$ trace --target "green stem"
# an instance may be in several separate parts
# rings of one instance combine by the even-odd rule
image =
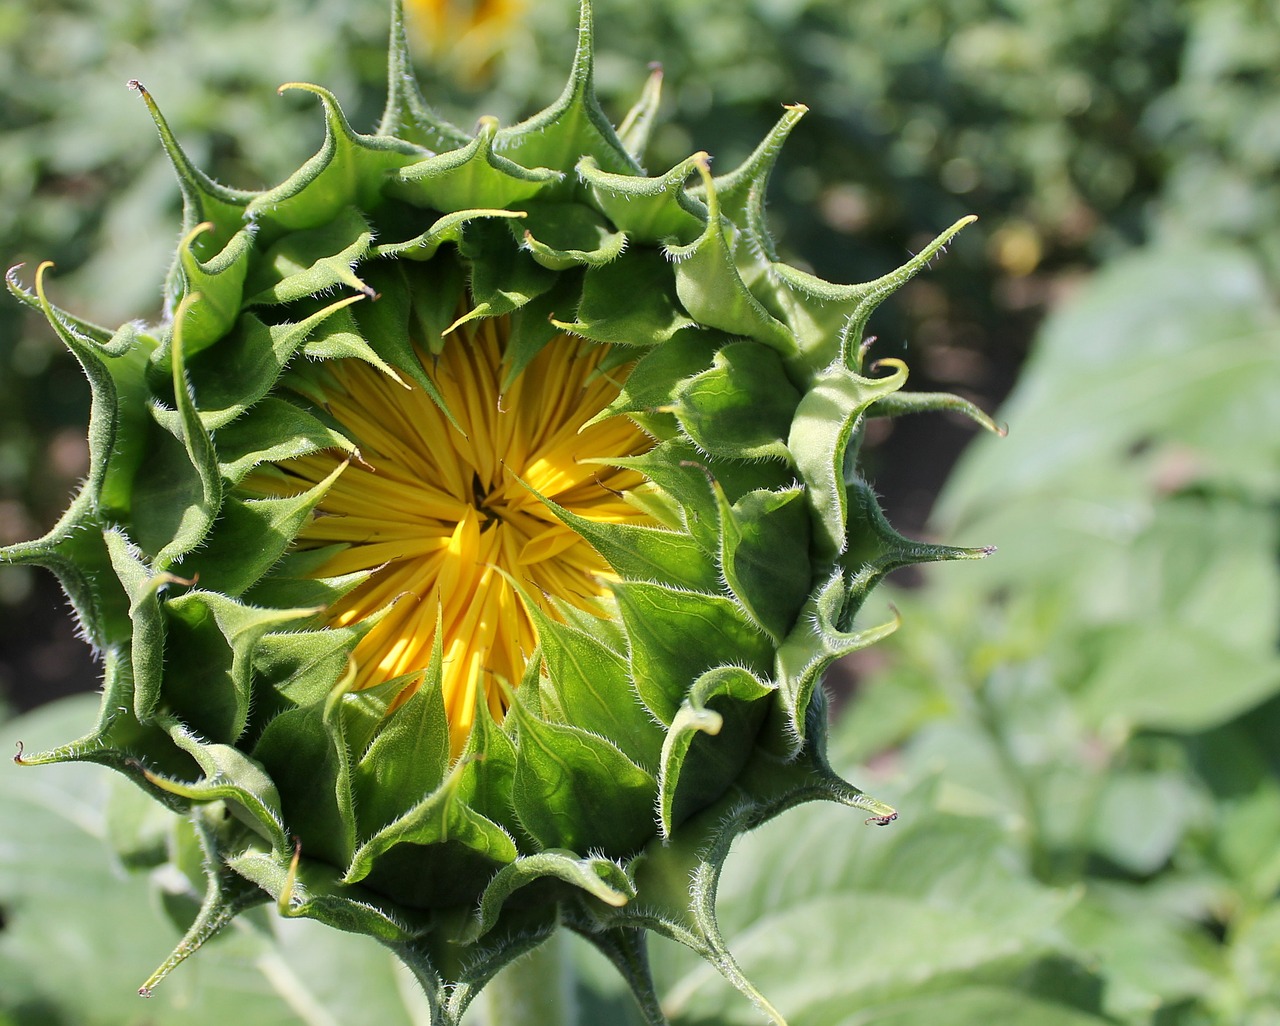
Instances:
[[[977,686],[973,692],[979,722],[990,742],[998,762],[1018,794],[1028,834],[1027,843],[1032,873],[1039,881],[1048,882],[1052,879],[1052,858],[1046,843],[1044,819],[1037,792],[1028,772],[1014,751],[1002,720],[999,707],[990,694],[991,681],[989,677]]]
[[[487,1026],[577,1026],[577,1010],[568,932],[558,929],[547,941],[502,969],[486,986],[482,994]]]

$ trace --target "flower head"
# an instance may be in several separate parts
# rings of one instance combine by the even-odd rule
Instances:
[[[428,669],[438,641],[442,663],[441,684],[453,755],[460,753],[470,732],[478,699],[499,723],[539,644],[533,611],[562,622],[559,603],[602,618],[612,614],[604,578],[614,576],[603,557],[555,513],[556,508],[601,524],[642,524],[651,519],[626,496],[645,482],[642,474],[606,462],[641,454],[653,445],[649,436],[623,415],[588,424],[616,399],[627,367],[601,367],[607,348],[559,336],[514,375],[508,353],[509,319],[503,317],[462,324],[447,335],[439,356],[418,355],[437,390],[435,396],[360,360],[343,360],[305,370],[299,386],[315,398],[358,446],[358,461],[340,449],[323,450],[259,468],[243,487],[264,496],[287,497],[318,487],[342,465],[344,471],[327,489],[293,543],[295,551],[327,550],[314,572],[318,576],[362,575],[362,582],[327,608],[326,620],[340,628],[378,617],[353,650],[354,688],[363,689]],[[418,688],[411,684],[398,693],[394,708],[412,696]]]
[[[491,974],[563,923],[591,940],[626,974],[651,1022],[662,1021],[643,960],[643,932],[653,929],[692,946],[765,1007],[722,944],[714,918],[714,883],[734,835],[806,799],[834,799],[888,823],[894,811],[836,777],[824,762],[823,670],[896,626],[854,623],[869,591],[903,564],[986,554],[910,541],[889,527],[855,463],[868,419],[946,407],[985,417],[954,397],[904,394],[905,366],[864,367],[863,331],[872,309],[940,250],[959,223],[906,265],[869,284],[834,286],[779,261],[763,225],[763,194],[775,155],[804,110],[794,106],[741,168],[715,177],[703,152],[654,177],[639,164],[658,99],[658,74],[616,131],[593,96],[590,8],[584,1],[576,59],[564,94],[544,112],[507,129],[486,118],[470,136],[434,116],[409,78],[397,5],[389,104],[376,134],[357,135],[330,94],[314,86],[328,125],[325,147],[282,185],[258,194],[223,189],[192,167],[144,91],[186,196],[186,229],[170,279],[166,323],[105,332],[50,305],[40,270],[31,294],[10,277],[14,293],[41,310],[84,367],[93,388],[90,477],[64,517],[45,537],[0,551],[4,561],[42,565],[57,573],[105,667],[102,716],[85,738],[23,761],[91,760],[117,768],[176,811],[207,851],[208,887],[201,915],[157,979],[245,908],[261,903],[378,938],[415,968],[441,1021],[452,1023]]]

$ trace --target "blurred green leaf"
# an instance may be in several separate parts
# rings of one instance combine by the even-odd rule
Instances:
[[[1181,624],[1163,624],[1157,621],[1130,623],[1108,637],[1096,671],[1083,682],[1078,709],[1084,720],[1102,729],[1149,729],[1191,732],[1212,728],[1245,712],[1280,689],[1280,661],[1271,653],[1240,652],[1207,631],[1198,631]]]
[[[428,1022],[425,1004],[413,980],[391,954],[375,944],[304,921],[258,916],[211,941],[199,957],[176,972],[145,1001],[136,989],[181,937],[156,900],[173,888],[185,894],[186,879],[159,871],[153,876],[124,869],[107,843],[108,770],[88,765],[45,767],[37,771],[7,764],[0,768],[0,820],[10,827],[0,843],[0,901],[5,927],[0,933],[0,1013],[21,1024],[96,1026],[195,1026],[233,1021],[244,1026],[362,1022],[418,1024]],[[77,726],[93,720],[96,699],[87,696],[55,703],[0,726],[0,746],[12,748],[19,739],[30,752],[74,734]]]
[[[796,1026],[880,1021],[879,1016],[906,1016],[910,997],[929,990],[950,993],[967,979],[993,983],[992,1000],[1018,1008],[1018,974],[1046,953],[1056,950],[1054,926],[1077,898],[1073,891],[1042,887],[1026,877],[1008,820],[943,813],[937,804],[943,791],[934,784],[919,787],[900,801],[913,809],[912,822],[881,829],[830,809],[800,810],[742,839],[721,883],[721,922],[732,950],[747,974]],[[664,1004],[676,1023],[754,1023],[758,1014],[725,1001],[728,985],[703,965],[680,965],[660,948],[657,961],[666,996]]]

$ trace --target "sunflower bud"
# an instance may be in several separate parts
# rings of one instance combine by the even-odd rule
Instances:
[[[43,565],[57,574],[106,670],[101,718],[84,738],[22,762],[92,761],[113,767],[187,818],[204,849],[208,888],[199,918],[148,987],[239,913],[262,902],[386,943],[416,971],[441,1022],[452,1023],[496,970],[565,924],[597,945],[628,978],[650,1022],[663,1022],[646,968],[644,938],[651,929],[690,945],[777,1018],[738,970],[715,925],[714,888],[733,837],[799,802],[829,798],[884,824],[896,814],[835,776],[825,763],[822,673],[836,659],[882,638],[896,625],[854,626],[868,593],[887,572],[913,563],[986,554],[906,540],[889,526],[857,468],[858,443],[869,419],[944,407],[987,418],[955,397],[902,394],[907,369],[895,360],[864,368],[864,327],[875,306],[930,260],[965,222],[955,225],[906,265],[869,284],[835,286],[779,261],[764,226],[763,199],[773,159],[805,108],[792,106],[742,167],[715,177],[703,152],[654,177],[639,166],[658,100],[658,73],[618,130],[602,115],[593,93],[590,7],[585,1],[569,85],[551,107],[511,128],[483,118],[472,136],[436,117],[409,78],[398,5],[392,39],[390,100],[375,135],[356,134],[329,93],[311,85],[327,126],[324,147],[281,186],[256,194],[225,189],[194,168],[139,85],[183,188],[186,225],[168,284],[166,322],[105,332],[50,305],[39,269],[30,292],[10,278],[14,294],[42,310],[91,381],[90,474],[63,519],[43,538],[3,550],[4,562]]]

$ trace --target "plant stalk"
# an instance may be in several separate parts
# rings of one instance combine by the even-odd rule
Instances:
[[[504,968],[486,986],[481,995],[485,1013],[487,1026],[577,1026],[575,983],[567,930],[557,930],[548,940]]]

